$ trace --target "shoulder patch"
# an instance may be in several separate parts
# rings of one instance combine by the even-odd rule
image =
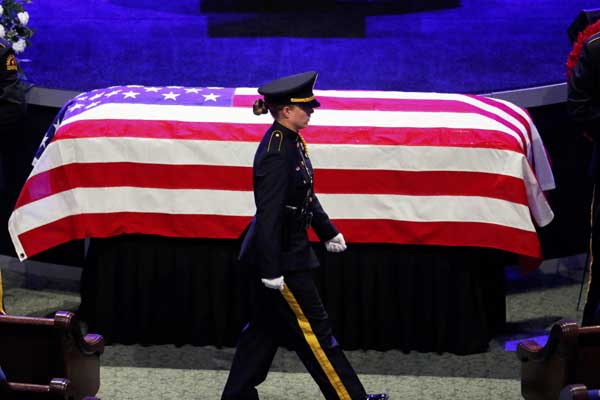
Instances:
[[[7,58],[6,59],[6,71],[17,71],[17,66],[16,59],[14,54],[9,54]]]
[[[281,151],[281,147],[283,142],[284,137],[283,133],[279,130],[274,130],[271,134],[268,145],[267,150],[268,152],[272,149],[275,151]]]

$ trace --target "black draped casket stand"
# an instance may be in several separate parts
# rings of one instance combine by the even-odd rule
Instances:
[[[491,338],[503,329],[505,320],[504,266],[515,260],[513,255],[491,249],[351,243],[345,253],[332,254],[325,252],[322,245],[314,244],[322,265],[315,273],[337,339],[345,349],[360,349],[450,352],[458,354],[468,354],[485,351]],[[124,235],[116,238],[91,239],[82,280],[82,302],[80,312],[92,331],[101,333],[109,343],[122,343],[234,346],[245,321],[243,268],[236,260],[239,244],[236,240],[187,239],[136,235]]]

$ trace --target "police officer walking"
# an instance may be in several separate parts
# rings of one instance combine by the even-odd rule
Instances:
[[[308,240],[307,230],[310,225],[329,252],[340,252],[346,249],[344,238],[331,221],[321,206],[313,188],[313,171],[306,142],[299,131],[308,125],[315,107],[320,105],[313,95],[313,89],[317,76],[317,72],[306,72],[274,80],[257,89],[265,98],[254,102],[253,111],[258,115],[270,112],[276,121],[267,131],[259,145],[253,162],[253,180],[256,214],[247,230],[241,247],[240,260],[249,267],[255,289],[251,301],[252,311],[249,323],[243,329],[227,381],[222,396],[222,400],[245,399],[259,399],[256,387],[265,380],[278,347],[284,344],[295,351],[319,387],[326,399],[389,399],[385,393],[368,395],[332,334],[331,325],[314,282],[311,270],[319,266],[318,260]]]

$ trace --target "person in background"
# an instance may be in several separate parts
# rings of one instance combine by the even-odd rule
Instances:
[[[13,49],[0,39],[0,139],[2,143],[0,147],[0,228],[0,254],[12,255],[13,251],[7,229],[8,219],[17,199],[20,184],[17,169],[18,162],[17,158],[22,152],[21,146],[23,133],[23,127],[26,111],[25,86],[20,79],[17,62]]]
[[[8,220],[17,197],[17,181],[15,171],[15,154],[19,151],[16,147],[22,134],[22,126],[25,114],[25,92],[20,82],[16,57],[13,49],[0,40],[0,139],[2,143],[0,149],[0,254],[12,254],[8,229]],[[1,271],[0,272],[0,314],[4,313]]]
[[[583,128],[585,136],[592,142],[592,157],[590,167],[590,171],[594,184],[591,209],[591,221],[589,277],[588,293],[582,320],[582,326],[600,325],[600,270],[596,267],[600,261],[600,142],[600,21],[589,25],[579,33],[567,62],[567,76],[568,88],[567,109],[569,116]]]
[[[247,265],[254,290],[250,320],[242,331],[228,378],[222,394],[222,400],[245,399],[259,399],[256,387],[265,380],[278,346],[288,346],[295,351],[319,387],[326,399],[362,400],[369,399],[389,399],[386,393],[368,395],[332,333],[331,325],[312,276],[313,269],[320,265],[308,239],[307,230],[310,225],[329,252],[341,252],[347,248],[344,238],[331,221],[319,202],[313,187],[314,175],[307,144],[299,131],[308,125],[315,107],[320,105],[313,95],[313,89],[317,76],[317,72],[306,72],[275,80],[260,87],[257,91],[265,97],[256,101],[253,108],[255,114],[260,115],[270,112],[275,120],[262,139],[256,152],[253,165],[253,183],[256,213],[245,234],[240,253],[240,260]]]

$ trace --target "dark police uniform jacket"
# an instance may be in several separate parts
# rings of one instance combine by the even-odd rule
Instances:
[[[257,212],[247,230],[241,247],[240,260],[257,268],[262,278],[269,279],[279,277],[289,271],[308,269],[317,267],[319,262],[308,240],[307,229],[310,224],[321,241],[327,241],[339,233],[321,206],[313,190],[313,168],[298,134],[280,124],[275,122],[263,137],[256,152],[253,165],[253,178],[254,194]]]
[[[22,135],[22,124],[25,113],[25,90],[19,78],[17,63],[13,49],[0,42],[0,139],[4,141],[0,147],[0,196],[7,196],[7,192],[11,193],[17,188],[13,186],[19,179],[14,175],[15,167],[15,158],[22,146],[20,146]],[[3,201],[0,198],[0,214],[5,213],[2,205]]]
[[[584,42],[584,46],[577,62],[572,70],[571,75],[568,81],[568,90],[567,109],[570,116],[576,121],[581,124],[586,131],[594,140],[594,148],[590,168],[591,174],[596,182],[600,182],[600,32],[591,36]]]
[[[25,101],[25,92],[19,82],[18,69],[14,51],[2,43],[0,43],[0,102],[6,103],[23,104]]]

